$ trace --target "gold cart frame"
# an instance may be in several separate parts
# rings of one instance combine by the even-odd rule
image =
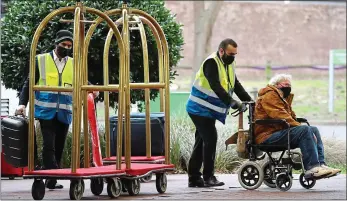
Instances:
[[[117,40],[118,46],[120,50],[120,58],[119,75],[121,81],[123,76],[123,70],[125,59],[125,47],[119,31],[108,15],[101,11],[93,8],[83,6],[78,0],[75,6],[64,7],[54,10],[43,19],[37,28],[34,34],[31,46],[30,55],[30,71],[29,94],[29,132],[28,171],[33,171],[34,165],[34,107],[35,103],[34,96],[34,91],[73,92],[73,99],[72,126],[73,124],[72,137],[71,172],[76,174],[76,171],[79,167],[80,147],[80,141],[82,101],[84,102],[84,138],[85,142],[88,142],[87,109],[87,96],[86,92],[94,90],[103,91],[119,91],[119,102],[122,102],[122,98],[124,90],[118,90],[123,88],[123,84],[122,82],[117,86],[108,85],[104,83],[104,86],[93,86],[87,85],[87,50],[89,43],[85,40],[84,31],[84,23],[88,21],[84,21],[84,13],[90,13],[98,15],[100,19],[105,20],[110,28],[112,29]],[[73,87],[63,87],[41,86],[35,84],[35,59],[38,41],[43,30],[50,20],[59,15],[66,13],[74,13],[73,50],[73,64],[74,68],[73,77]],[[85,159],[85,167],[89,167],[89,154],[84,154],[88,156]],[[89,144],[90,143],[85,143],[85,153],[89,153]],[[93,32],[88,32],[91,36]],[[123,115],[119,112],[119,116]]]

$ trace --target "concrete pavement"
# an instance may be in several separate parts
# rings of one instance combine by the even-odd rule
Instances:
[[[237,178],[237,174],[225,174],[217,175],[218,179],[226,183],[225,186],[212,188],[187,188],[187,175],[183,174],[175,174],[173,175],[168,175],[168,186],[165,194],[158,194],[155,185],[155,175],[149,183],[141,183],[141,189],[139,195],[135,196],[129,196],[126,192],[116,199],[124,200],[145,199],[153,200],[162,199],[179,199],[183,200],[190,199],[198,200],[207,199],[211,200],[216,199],[232,200],[237,199],[255,199],[259,200],[266,199],[277,199],[275,200],[286,199],[311,200],[322,199],[326,200],[337,199],[346,200],[346,175],[342,174],[332,178],[319,180],[313,188],[309,190],[303,188],[298,181],[299,175],[294,175],[293,186],[288,192],[282,192],[276,189],[272,189],[264,185],[257,189],[252,191],[243,189],[240,185]],[[1,179],[1,200],[32,200],[31,189],[33,180],[27,180],[19,179],[13,180]],[[47,189],[44,200],[69,200],[69,187],[70,181],[60,181],[58,182],[64,185],[64,189],[51,191]],[[105,185],[104,190],[100,196],[94,196],[90,190],[90,180],[85,180],[85,190],[82,200],[109,200]]]

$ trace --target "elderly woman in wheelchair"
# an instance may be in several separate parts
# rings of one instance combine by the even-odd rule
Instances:
[[[310,125],[306,119],[302,118],[297,118],[291,106],[294,95],[290,93],[291,91],[291,75],[284,74],[280,74],[273,77],[267,86],[259,91],[256,103],[252,102],[244,103],[249,106],[249,127],[245,151],[249,160],[240,167],[238,174],[239,181],[242,187],[252,190],[257,188],[263,183],[272,188],[277,188],[282,191],[286,191],[290,189],[292,185],[292,169],[298,170],[302,170],[299,180],[303,187],[308,189],[313,187],[318,179],[327,178],[337,175],[341,170],[328,167],[325,162],[324,157],[324,149],[320,134],[317,128]],[[269,159],[261,166],[255,161],[264,159],[266,154]],[[280,157],[274,157],[272,152],[281,152]],[[291,150],[300,147],[301,153]],[[294,155],[299,156],[299,161],[295,160]],[[307,125],[300,124],[305,122]]]

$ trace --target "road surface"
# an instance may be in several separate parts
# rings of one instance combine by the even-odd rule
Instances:
[[[166,199],[175,200],[179,199],[183,200],[188,199],[200,200],[205,199],[223,199],[232,200],[236,199],[240,200],[245,199],[274,199],[278,200],[282,199],[299,200],[317,200],[346,199],[346,175],[342,174],[332,178],[319,180],[313,188],[309,190],[302,188],[298,180],[298,175],[294,175],[293,187],[288,192],[282,192],[276,189],[272,189],[264,185],[257,189],[252,191],[243,189],[238,182],[237,175],[235,174],[229,174],[217,175],[219,180],[223,181],[227,184],[221,187],[209,188],[187,188],[187,175],[183,174],[178,175],[168,175],[168,186],[165,194],[158,194],[155,187],[155,175],[149,183],[141,183],[141,190],[138,196],[130,196],[125,193],[116,199],[120,200],[149,199],[149,200]],[[32,180],[22,180],[24,179],[9,180],[3,179],[1,182],[1,200],[32,200],[31,191]],[[65,186],[63,190],[46,190],[44,200],[69,200],[69,181],[58,181]],[[95,196],[91,193],[89,180],[85,180],[85,189],[83,199],[94,200],[104,200],[110,199],[107,194],[105,185],[104,190],[100,196]]]

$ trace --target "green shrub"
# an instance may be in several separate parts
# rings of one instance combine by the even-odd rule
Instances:
[[[185,171],[192,152],[195,140],[195,127],[191,120],[187,114],[179,114],[171,119],[171,162],[176,165],[177,169]],[[229,125],[225,125],[221,127],[217,127],[218,137],[216,153],[215,168],[216,172],[226,173],[230,173],[234,171],[237,166],[240,165],[241,159],[237,157],[236,149],[236,145],[229,145],[226,151],[224,142],[228,138],[236,131],[236,127],[229,128]]]
[[[1,31],[2,51],[1,78],[6,88],[10,88],[19,91],[21,88],[29,72],[29,59],[31,42],[35,31],[40,22],[52,11],[61,7],[70,6],[75,4],[76,0],[42,0],[38,1],[26,0],[11,0],[7,6],[7,11],[2,19]],[[145,11],[155,18],[162,28],[165,34],[169,47],[169,61],[171,80],[177,75],[173,68],[182,57],[181,52],[183,44],[183,39],[181,27],[182,25],[176,22],[175,16],[166,8],[163,0],[151,1],[132,0],[129,6],[135,8]],[[88,80],[92,83],[98,85],[103,83],[103,54],[105,39],[109,30],[105,22],[98,26],[93,35],[90,44],[88,56]],[[68,29],[73,32],[73,25],[59,22],[59,18],[68,19],[73,19],[73,14],[69,13],[53,18],[43,31],[38,44],[37,50],[37,54],[51,51],[54,46],[55,33],[61,29]],[[130,34],[130,49],[131,53],[130,60],[130,76],[131,82],[143,82],[144,78],[142,49],[140,35],[138,31],[132,31]],[[148,50],[150,77],[150,82],[155,82],[159,80],[157,47],[154,36],[147,25],[145,25]],[[118,83],[119,55],[118,48],[114,39],[111,45],[109,56],[109,75],[110,83],[114,84]],[[90,7],[105,11],[121,7],[121,1],[109,0],[83,0],[84,5]],[[144,90],[133,90],[131,94],[131,99],[132,103],[144,99]],[[110,104],[113,108],[118,99],[118,93],[110,93]],[[151,99],[154,100],[158,93],[158,90],[151,90]],[[94,20],[97,16],[87,13],[86,20]],[[103,94],[102,92],[96,100],[103,101]],[[120,15],[112,17],[112,20],[119,19]],[[88,30],[90,24],[86,24],[86,30]]]

